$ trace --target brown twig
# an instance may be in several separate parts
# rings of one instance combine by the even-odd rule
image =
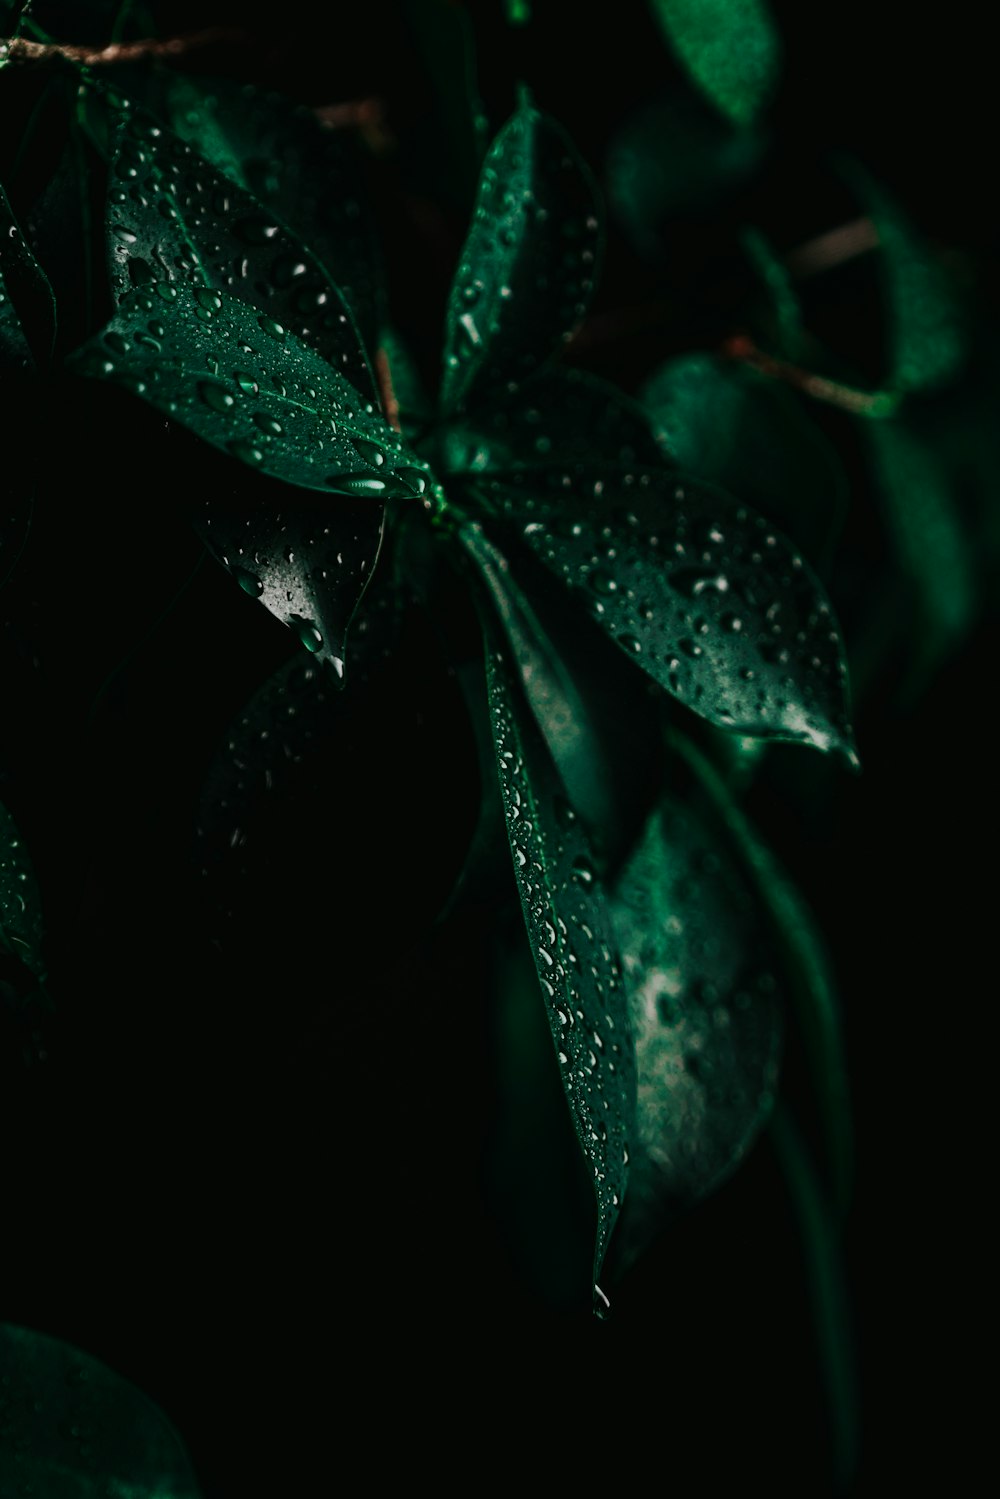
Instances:
[[[894,413],[899,403],[899,396],[892,392],[867,392],[837,382],[770,355],[758,348],[751,338],[743,333],[728,338],[722,346],[722,353],[732,359],[746,364],[769,377],[783,381],[811,397],[852,413],[872,417],[885,417]]]
[[[87,66],[104,66],[128,63],[150,58],[174,57],[202,47],[227,42],[242,42],[247,40],[247,33],[241,29],[217,26],[175,37],[163,39],[149,38],[132,42],[112,43],[102,47],[33,41],[21,37],[0,41],[0,61],[23,64],[48,61],[58,57]]]
[[[784,255],[784,266],[795,279],[804,279],[838,267],[878,247],[880,243],[878,227],[870,217],[864,216],[840,225],[813,238]]]
[[[374,361],[374,374],[381,398],[386,419],[391,427],[397,432],[401,431],[400,407],[392,379],[390,362],[387,350],[380,346],[376,351]]]

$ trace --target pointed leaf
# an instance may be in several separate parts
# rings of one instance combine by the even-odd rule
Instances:
[[[445,328],[442,406],[446,411],[465,406],[527,376],[567,340],[585,315],[595,281],[600,244],[597,202],[589,171],[559,124],[523,104],[491,145],[484,164],[474,214],[450,294]]]
[[[591,1175],[597,1203],[597,1227],[594,1256],[595,1308],[600,1314],[608,1300],[596,1284],[624,1193],[634,1106],[634,1062],[626,1004],[609,915],[592,854],[537,729],[517,691],[504,649],[486,620],[487,684],[503,802],[517,885],[565,1093],[580,1146]]]
[[[650,0],[653,11],[669,43],[697,86],[725,116],[738,126],[748,126],[758,118],[774,91],[781,68],[782,45],[766,0]]]
[[[721,491],[697,481],[657,471],[582,468],[484,479],[476,488],[486,506],[516,523],[525,541],[563,582],[586,602],[590,613],[632,661],[701,717],[743,735],[804,742],[852,755],[846,696],[846,665],[842,642],[823,590],[809,566],[763,518]]]
[[[40,980],[45,978],[45,969],[41,954],[42,926],[41,905],[34,869],[27,855],[21,835],[9,811],[0,803],[0,950],[18,958],[23,965]]]
[[[737,1165],[768,1116],[776,1083],[781,1035],[780,997],[781,973],[760,904],[709,805],[692,794],[664,794],[614,887],[611,904],[627,990],[637,1066],[636,1128],[629,1189],[618,1242],[622,1267],[636,1258],[668,1221],[717,1187]]]
[[[359,145],[350,132],[323,127],[310,111],[274,94],[223,78],[204,79],[172,72],[164,75],[165,105],[174,133],[231,180],[271,209],[311,250],[349,304],[367,351],[374,350],[383,308],[380,253],[368,200]]]
[[[264,313],[318,353],[362,394],[364,401],[378,406],[378,396],[365,351],[348,305],[318,258],[285,226],[277,214],[216,169],[144,112],[125,104],[115,109],[111,117],[112,162],[106,228],[109,274],[115,300],[120,302],[132,288],[154,281],[214,287]]]
[[[40,1332],[0,1323],[0,1492],[7,1496],[36,1494],[44,1499],[198,1499],[199,1492],[190,1461],[176,1432],[161,1411],[134,1386],[91,1356]]]
[[[205,496],[204,523],[213,550],[236,574],[243,587],[297,632],[309,649],[324,649],[333,660],[342,660],[343,633],[375,563],[382,531],[384,498],[423,488],[425,467],[409,454],[396,434],[318,354],[268,318],[225,293],[161,281],[129,294],[104,332],[72,356],[67,367],[81,374],[120,382],[167,415],[259,474],[328,494],[325,505],[260,485],[256,497],[248,477],[238,501],[211,493]]]
[[[652,376],[641,396],[666,433],[679,467],[726,488],[785,530],[814,560],[820,556],[842,519],[847,498],[847,479],[838,455],[801,409],[790,391],[716,356],[692,354],[667,362]]]
[[[442,441],[445,468],[453,472],[474,473],[586,461],[671,466],[672,456],[664,431],[651,413],[616,387],[589,374],[556,366],[535,373],[518,388],[515,398],[494,403],[450,424]]]

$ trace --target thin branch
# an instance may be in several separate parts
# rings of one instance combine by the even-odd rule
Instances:
[[[790,251],[784,257],[784,265],[795,279],[804,279],[840,266],[879,246],[880,240],[877,225],[869,216],[863,216],[821,234]]]
[[[391,427],[397,432],[401,431],[400,407],[393,383],[390,362],[387,350],[382,346],[375,351],[374,364],[374,374],[382,401],[386,419]]]
[[[898,408],[900,397],[892,391],[867,392],[826,378],[786,361],[774,357],[759,349],[750,337],[739,333],[726,340],[722,348],[723,354],[732,359],[746,364],[771,378],[781,380],[811,397],[852,413],[877,418],[889,417]]]
[[[175,37],[163,39],[150,38],[129,42],[116,42],[101,47],[32,41],[24,38],[0,39],[0,63],[36,63],[61,58],[86,66],[107,66],[133,62],[151,58],[172,58],[203,47],[228,42],[245,42],[248,34],[241,29],[217,26]]]

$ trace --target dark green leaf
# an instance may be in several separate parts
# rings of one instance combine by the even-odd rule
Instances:
[[[525,541],[566,585],[587,601],[589,612],[631,660],[692,710],[720,726],[745,735],[810,743],[824,750],[838,749],[852,757],[843,646],[830,607],[812,570],[762,518],[721,491],[685,477],[650,471],[590,467],[485,479],[476,487],[486,506],[514,521]]]
[[[693,213],[708,213],[747,181],[760,165],[766,144],[765,136],[750,130],[737,131],[699,98],[680,98],[668,95],[645,102],[624,124],[610,142],[608,153],[608,196],[610,208],[639,254],[658,264],[671,253],[676,221]]]
[[[671,47],[700,89],[722,113],[738,126],[750,125],[757,119],[772,96],[780,73],[782,54],[781,43],[766,0],[651,0],[652,9]]]
[[[172,72],[162,75],[166,95],[164,106],[175,134],[241,188],[274,211],[279,222],[304,241],[341,292],[353,312],[365,349],[373,352],[384,308],[379,249],[367,204],[363,165],[357,142],[348,131],[324,128],[309,110],[295,106],[280,96],[220,78],[204,79]],[[304,272],[298,273],[293,290],[305,300]],[[272,243],[271,267],[276,268],[283,248]]]
[[[492,143],[484,164],[474,214],[451,290],[445,328],[442,403],[445,410],[459,409],[524,378],[567,341],[586,313],[597,273],[600,243],[597,201],[589,171],[560,125],[524,103]]]
[[[115,109],[111,118],[113,154],[108,200],[107,241],[109,271],[114,298],[119,302],[133,287],[161,281],[218,288],[267,316],[318,353],[362,394],[363,400],[377,406],[378,397],[365,350],[346,301],[315,254],[285,227],[278,214],[217,170],[172,133],[129,105]]]
[[[512,681],[512,670],[487,616],[486,635],[488,691],[504,808],[518,889],[564,1089],[580,1146],[590,1171],[597,1202],[597,1228],[594,1253],[595,1309],[600,1313],[608,1301],[596,1284],[625,1190],[634,1105],[634,1061],[625,996],[610,921],[594,859],[540,735]]]
[[[0,1491],[5,1495],[36,1495],[41,1499],[198,1499],[199,1489],[181,1440],[160,1410],[130,1383],[93,1358],[56,1339],[22,1327],[0,1324]]]
[[[50,360],[56,329],[56,310],[51,287],[29,246],[14,216],[4,190],[0,186],[0,374],[32,372],[37,361],[44,365]]]
[[[457,538],[475,565],[475,576],[486,595],[505,636],[520,677],[521,685],[574,810],[581,815],[592,838],[611,823],[614,802],[609,773],[589,714],[574,681],[552,645],[529,602],[511,575],[508,562],[475,522],[460,528]]]
[[[423,466],[409,455],[397,435],[312,348],[229,294],[160,280],[128,295],[104,333],[73,355],[68,366],[80,373],[120,382],[167,415],[258,473],[328,495],[328,505],[265,489],[254,498],[246,480],[239,501],[225,493],[204,495],[204,525],[213,550],[235,573],[244,589],[299,633],[304,644],[342,662],[343,633],[374,565],[383,526],[383,499],[395,494],[411,496],[424,485]]]
[[[45,970],[41,954],[42,924],[40,897],[33,868],[25,850],[22,838],[10,812],[0,803],[0,950],[18,958],[23,965],[40,980],[45,978]]]
[[[741,1160],[767,1116],[776,1084],[781,1033],[779,999],[781,972],[760,903],[708,802],[690,793],[664,795],[616,883],[610,900],[629,1000],[637,1069],[636,1127],[629,1190],[617,1245],[622,1268],[636,1258],[668,1220],[717,1187]]]
[[[471,203],[487,142],[487,123],[477,89],[474,27],[465,7],[446,0],[404,0],[404,14],[413,39],[413,48],[429,81],[434,106],[433,115],[422,122],[415,135],[408,169],[418,191],[452,200],[466,214]]]
[[[652,415],[616,387],[589,374],[556,366],[535,373],[519,387],[514,398],[492,404],[450,424],[442,438],[443,466],[453,472],[478,472],[587,461],[650,465],[671,464],[671,453],[665,434]]]
[[[709,762],[685,738],[672,733],[669,745],[690,766],[751,879],[763,917],[771,928],[771,939],[805,1046],[822,1125],[836,1205],[842,1218],[849,1209],[853,1174],[853,1129],[846,1051],[838,997],[827,951],[807,904]]]
[[[694,353],[669,362],[656,371],[641,395],[665,433],[680,467],[726,488],[781,527],[815,561],[821,556],[842,519],[847,499],[847,479],[838,456],[789,391],[720,357]]]
[[[978,592],[973,557],[957,510],[952,482],[932,447],[899,419],[866,425],[876,485],[899,567],[913,589],[921,626],[909,650],[915,671],[931,671],[941,663],[968,632],[978,610]]]

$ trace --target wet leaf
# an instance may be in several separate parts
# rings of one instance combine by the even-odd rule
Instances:
[[[664,794],[611,892],[611,908],[622,962],[636,1052],[637,1082],[636,1128],[629,1189],[616,1249],[621,1267],[633,1262],[668,1221],[720,1185],[743,1157],[768,1115],[776,1086],[781,1036],[781,968],[759,900],[709,803],[692,792]]]
[[[722,486],[779,525],[815,561],[820,557],[842,521],[847,499],[847,478],[836,452],[805,414],[790,391],[714,355],[692,354],[668,362],[654,373],[641,396],[665,431],[679,467]]]
[[[780,72],[782,57],[781,42],[766,0],[650,0],[653,11],[671,47],[701,92],[737,126],[750,125],[759,117],[774,92]]]
[[[742,735],[804,742],[852,756],[843,644],[828,602],[811,568],[764,519],[723,492],[695,480],[662,472],[581,467],[485,479],[475,488],[485,507],[515,523],[525,542],[567,586],[586,601],[590,613],[632,661],[697,714]]]
[[[487,617],[485,621],[488,693],[507,829],[522,907],[562,1081],[576,1134],[591,1176],[597,1202],[597,1226],[594,1255],[595,1309],[600,1315],[608,1300],[596,1284],[624,1194],[634,1105],[634,1063],[626,1003],[611,924],[594,858],[535,724],[520,697],[506,653]]]
[[[112,160],[107,209],[106,243],[113,296],[119,303],[132,288],[155,282],[217,288],[267,316],[320,355],[375,407],[379,400],[365,350],[348,304],[315,253],[285,226],[277,213],[215,168],[145,112],[124,105],[113,109],[111,120]]]
[[[105,331],[67,361],[76,373],[116,381],[259,475],[328,494],[328,505],[281,490],[244,488],[236,500],[227,492],[205,495],[202,523],[213,550],[234,572],[242,587],[297,632],[306,647],[342,661],[343,633],[375,563],[382,531],[384,499],[394,495],[412,496],[425,485],[424,469],[377,413],[367,410],[347,381],[294,335],[226,293],[160,281],[128,294]]]
[[[6,1495],[38,1495],[40,1499],[196,1499],[199,1492],[191,1465],[180,1439],[161,1411],[129,1382],[92,1357],[52,1337],[22,1327],[0,1324],[0,1490]]]
[[[442,405],[445,411],[472,405],[534,371],[570,337],[586,313],[597,273],[600,244],[597,202],[589,171],[560,125],[524,103],[492,143],[483,166],[473,219],[450,292],[445,329]]]
[[[343,295],[353,313],[365,350],[374,350],[384,307],[380,252],[368,203],[363,161],[359,144],[349,131],[324,128],[307,108],[297,107],[280,96],[223,78],[202,79],[173,72],[164,75],[165,109],[174,132],[220,172],[273,211],[280,222],[305,243]],[[306,273],[300,272],[294,280],[296,296],[306,289],[298,284]]]
[[[51,357],[56,331],[56,309],[51,287],[23,234],[4,191],[0,185],[0,374],[30,373],[38,363],[46,365]]]
[[[453,472],[477,472],[590,461],[669,466],[672,460],[667,438],[655,416],[610,383],[588,374],[556,366],[539,371],[524,382],[510,400],[500,400],[450,424],[442,441],[443,466]]]
[[[15,957],[38,979],[45,979],[45,969],[41,953],[42,929],[41,903],[34,870],[24,845],[23,839],[9,811],[0,803],[0,952],[6,952]]]

